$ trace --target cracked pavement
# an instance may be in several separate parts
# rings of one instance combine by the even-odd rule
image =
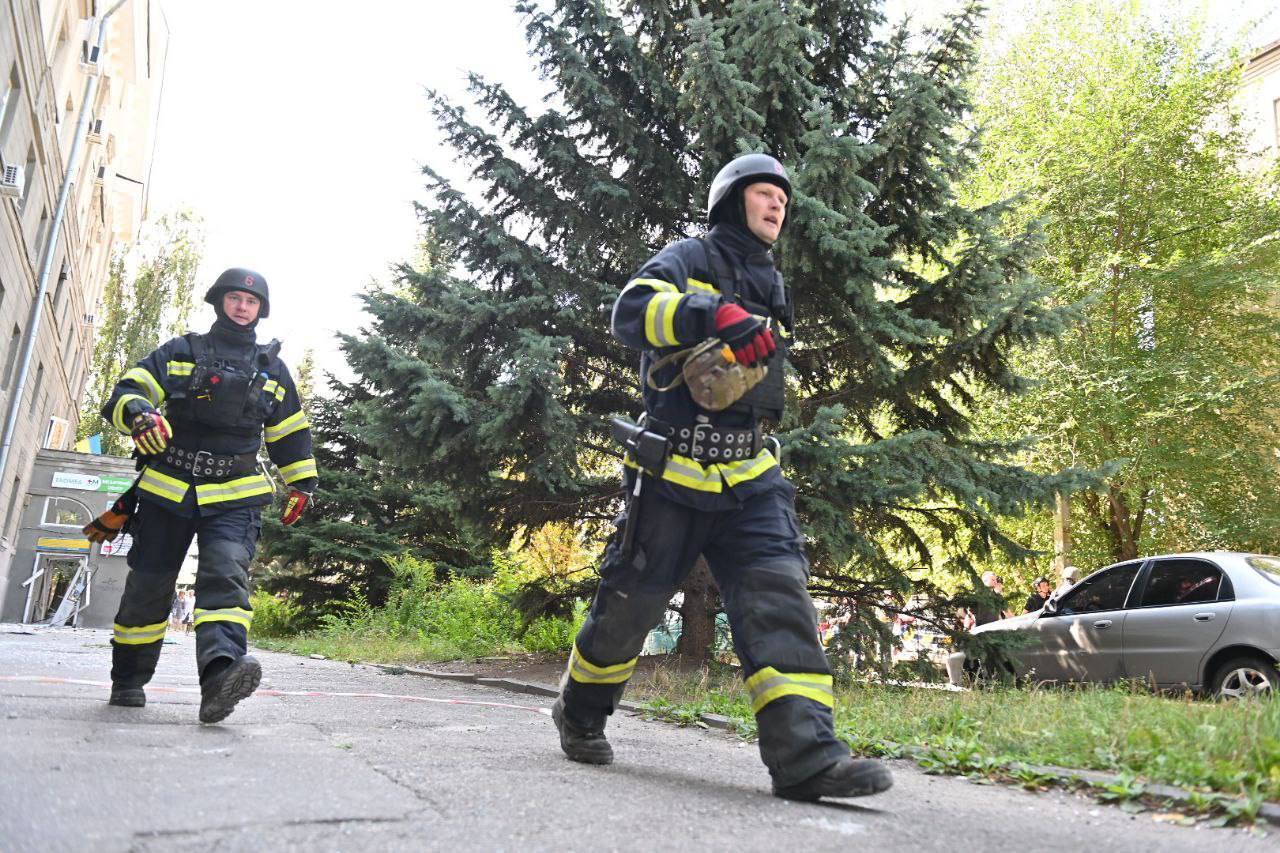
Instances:
[[[619,713],[609,726],[618,761],[607,769],[573,764],[560,754],[546,698],[261,651],[263,688],[220,725],[202,726],[195,720],[200,697],[194,672],[194,638],[179,635],[166,645],[144,709],[112,708],[105,703],[110,655],[109,631],[0,626],[0,847],[7,851],[298,850],[645,850],[680,846],[716,850],[839,850],[883,844],[922,850],[1132,850],[1275,849],[1276,836],[1259,838],[1234,830],[1172,827],[1064,792],[1038,794],[926,775],[907,762],[893,762],[896,788],[875,798],[800,805],[774,799],[755,749],[719,732],[679,728]]]

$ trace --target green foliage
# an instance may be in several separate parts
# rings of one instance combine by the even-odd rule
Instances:
[[[304,628],[306,614],[297,604],[287,599],[255,589],[250,599],[253,616],[252,630],[254,637],[278,638],[294,635]]]
[[[163,216],[124,252],[113,257],[101,302],[102,310],[95,333],[94,350],[77,439],[102,432],[102,453],[127,457],[132,451],[129,441],[103,422],[99,412],[124,372],[170,337],[184,333],[190,317],[196,275],[204,248],[203,220],[186,210]]]
[[[616,457],[604,416],[636,407],[635,357],[609,338],[608,309],[628,276],[662,245],[699,230],[707,184],[718,167],[743,150],[767,150],[783,158],[795,180],[787,233],[777,253],[798,300],[792,414],[781,428],[788,474],[797,485],[814,563],[814,589],[862,610],[921,593],[941,612],[946,597],[917,570],[947,562],[961,574],[996,551],[1020,560],[1028,551],[1001,531],[998,518],[1048,503],[1055,491],[1085,488],[1094,478],[1077,468],[1044,477],[1020,465],[1021,441],[991,441],[972,432],[973,408],[981,396],[1003,397],[1026,389],[1013,361],[1019,349],[1060,334],[1076,313],[1046,304],[1046,290],[1028,275],[1037,244],[1034,229],[1004,230],[1008,206],[957,204],[954,187],[974,168],[966,79],[974,65],[979,7],[970,3],[924,38],[884,21],[878,2],[745,0],[608,5],[589,0],[560,0],[551,4],[521,3],[533,57],[553,96],[535,112],[515,102],[502,87],[472,75],[468,107],[431,94],[434,115],[474,192],[458,188],[433,165],[424,169],[431,199],[420,208],[426,238],[417,260],[364,298],[372,323],[342,343],[364,397],[352,401],[342,422],[393,471],[439,492],[420,507],[491,546],[552,521],[565,521],[603,538],[619,502]],[[535,613],[557,613],[555,598],[589,591],[572,582],[544,595],[527,588],[523,601]]]
[[[567,653],[585,614],[585,607],[572,619],[541,618],[526,626],[510,602],[510,592],[517,583],[515,564],[499,560],[493,578],[483,581],[452,575],[442,578],[435,564],[406,554],[387,560],[393,583],[384,603],[375,606],[359,591],[320,617],[321,628],[290,645],[300,651],[314,643],[327,650],[341,649],[339,656],[374,652],[374,657],[389,648],[394,650],[393,659],[447,660],[488,656],[515,651]],[[267,599],[281,606],[274,597],[258,594]],[[259,618],[255,603],[255,633]]]
[[[1280,316],[1274,308],[1280,286],[1279,173],[1251,154],[1235,103],[1243,63],[1232,47],[1207,40],[1202,22],[1176,14],[1157,20],[1128,0],[1065,0],[1034,6],[1025,32],[996,34],[978,76],[975,118],[985,131],[980,167],[966,184],[964,197],[977,204],[1024,192],[1007,223],[1013,232],[1036,220],[1044,227],[1045,253],[1031,268],[1065,301],[1085,300],[1086,323],[1014,361],[1038,381],[1034,392],[1018,401],[997,398],[985,427],[1000,436],[1042,435],[1022,458],[1036,470],[1123,461],[1100,493],[1083,493],[1075,503],[1077,563],[1092,566],[1151,552],[1224,548],[1269,551],[1280,547],[1280,480],[1278,476],[1273,404],[1280,385]],[[1028,539],[1047,545],[1047,516],[1036,530],[1025,530]]]

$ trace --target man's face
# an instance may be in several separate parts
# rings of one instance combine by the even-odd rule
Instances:
[[[261,300],[256,295],[241,291],[232,290],[223,295],[223,311],[234,322],[240,325],[248,325],[257,319],[261,305]]]
[[[770,182],[757,182],[747,186],[743,191],[746,222],[749,229],[757,238],[771,245],[778,239],[785,219],[788,197],[782,188]]]
[[[1037,586],[1037,591],[1042,597],[1046,597],[1050,594],[1051,587],[1048,581],[1042,581]]]

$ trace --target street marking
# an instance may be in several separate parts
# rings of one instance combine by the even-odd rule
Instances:
[[[550,716],[550,710],[546,708],[508,703],[458,699],[443,699],[404,694],[392,694],[377,692],[357,692],[302,690],[291,691],[260,688],[252,695],[269,697],[346,698],[388,699],[415,702],[501,708],[522,710]],[[36,675],[0,675],[0,681],[88,686],[110,689],[111,682]],[[200,694],[200,687],[171,687],[147,685],[147,692]]]

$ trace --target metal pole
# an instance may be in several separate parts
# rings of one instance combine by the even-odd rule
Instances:
[[[103,49],[109,18],[128,0],[118,0],[101,19],[97,37],[98,73],[89,76],[64,174],[50,231],[41,256],[36,295],[30,312],[28,325],[23,337],[20,364],[14,390],[8,402],[3,437],[0,443],[0,489],[6,481],[10,453],[28,377],[30,362],[38,337],[51,267],[74,178],[79,153],[91,113],[100,75],[103,71],[105,56]]]

